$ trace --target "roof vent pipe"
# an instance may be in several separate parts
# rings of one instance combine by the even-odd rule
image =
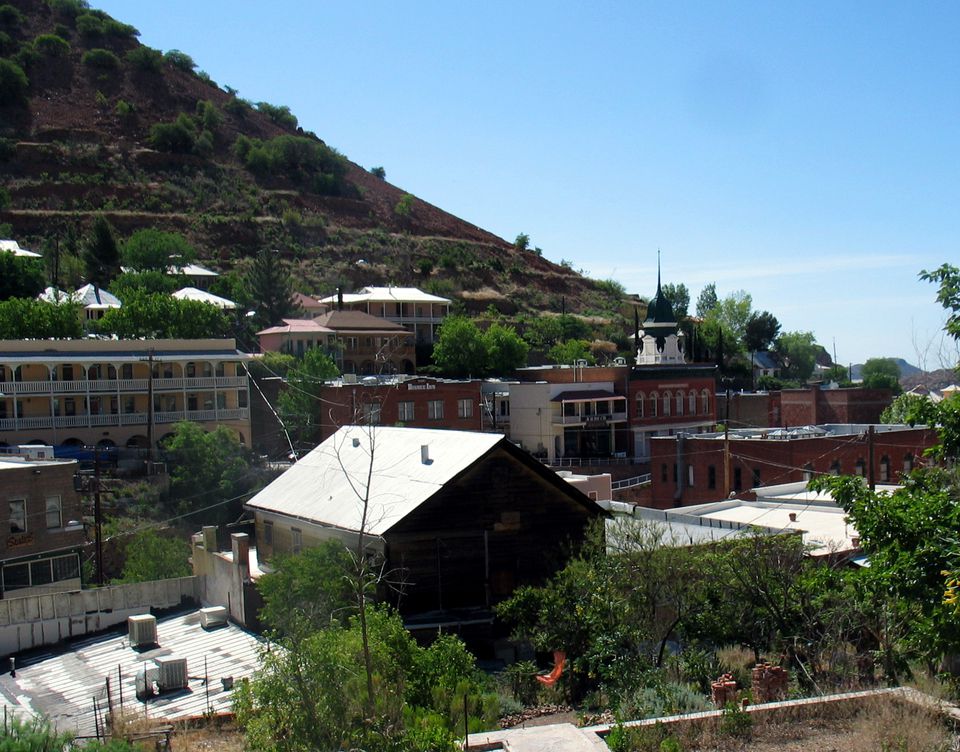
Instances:
[[[425,445],[421,445],[421,461],[423,465],[428,465],[432,464],[432,460],[429,455],[429,445],[423,444]]]
[[[797,513],[795,512],[790,512],[789,514],[789,518],[790,522],[796,522],[797,518]]]
[[[352,440],[352,445],[355,449],[356,448],[360,446],[360,442],[359,438],[354,437]]]
[[[343,298],[343,294],[342,287],[337,287],[337,310],[342,312],[344,303]]]

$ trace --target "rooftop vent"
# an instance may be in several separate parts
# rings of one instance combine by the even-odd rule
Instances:
[[[421,461],[423,465],[428,465],[432,464],[432,460],[429,455],[429,445],[423,444],[425,445],[421,445]]]
[[[135,648],[142,647],[149,647],[158,644],[156,616],[148,614],[141,615],[128,616],[128,632],[130,645]]]
[[[360,446],[360,442],[359,438],[354,437],[352,440],[352,445],[355,449],[356,448]]]
[[[226,625],[227,623],[227,608],[222,606],[200,608],[200,616],[201,626],[205,629],[210,629]]]
[[[796,522],[797,520],[797,513],[795,512],[790,512],[789,514],[789,518],[790,522]]]

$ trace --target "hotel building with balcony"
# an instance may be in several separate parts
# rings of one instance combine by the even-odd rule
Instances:
[[[382,287],[368,286],[355,293],[343,293],[323,298],[320,302],[334,307],[363,312],[401,325],[408,329],[414,336],[416,343],[435,343],[440,324],[450,313],[451,300],[424,292],[416,288],[398,287]]]
[[[34,443],[55,445],[147,448],[151,435],[156,446],[171,432],[174,423],[184,420],[196,421],[209,431],[222,424],[236,431],[241,442],[249,446],[250,431],[248,379],[244,363],[250,356],[237,350],[233,339],[171,340],[105,340],[92,338],[75,340],[42,340],[0,341],[0,446]]]

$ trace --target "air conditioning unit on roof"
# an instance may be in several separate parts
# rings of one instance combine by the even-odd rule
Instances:
[[[226,625],[228,617],[227,608],[223,606],[216,606],[212,607],[200,608],[200,618],[201,626],[205,629],[210,629]]]
[[[187,688],[188,684],[187,665],[186,659],[173,656],[161,656],[154,659],[160,672],[157,681],[160,692],[172,691]]]
[[[148,614],[128,616],[128,632],[130,645],[134,648],[152,646],[158,644],[156,616]]]

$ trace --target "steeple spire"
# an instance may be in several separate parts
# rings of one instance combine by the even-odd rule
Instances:
[[[661,252],[658,246],[658,255],[657,259],[658,265],[658,280],[657,295],[659,296],[661,292],[661,263],[660,258]]]

